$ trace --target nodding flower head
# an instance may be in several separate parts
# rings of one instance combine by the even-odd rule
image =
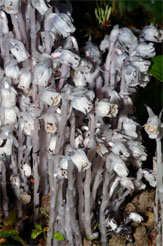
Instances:
[[[136,50],[136,55],[141,57],[144,58],[148,58],[146,59],[154,57],[156,55],[155,50],[154,44],[152,43],[147,43],[149,44],[145,43],[141,43],[136,47],[135,52]]]
[[[82,149],[77,149],[71,157],[72,162],[74,163],[78,170],[79,172],[89,169],[92,164],[88,159],[85,153]]]
[[[57,118],[54,114],[50,113],[46,113],[41,116],[42,119],[43,117],[44,123],[44,127],[46,132],[49,133],[55,133],[57,131],[58,127],[58,122]]]
[[[163,38],[163,34],[162,30],[158,30],[156,27],[151,24],[152,25],[147,26],[142,30],[141,37],[144,38],[145,41],[158,42],[162,42]]]
[[[10,50],[13,55],[17,60],[18,63],[21,62],[25,61],[29,56],[29,54],[26,50],[23,43],[19,41],[16,39],[11,39],[9,43],[10,49]]]
[[[9,14],[17,14],[18,12],[19,7],[21,2],[20,0],[5,0],[4,3],[5,9],[4,7],[5,12],[7,12]]]
[[[59,104],[61,99],[61,95],[57,92],[54,90],[49,90],[51,89],[47,90],[48,89],[42,91],[44,92],[41,93],[40,100],[44,103],[49,105],[50,106],[55,106]]]
[[[43,15],[47,12],[48,8],[44,0],[32,0],[32,2],[31,0],[32,4],[37,10],[41,15]]]
[[[129,64],[129,65],[126,66],[124,70],[124,75],[126,83],[130,86],[133,87],[137,86],[139,83],[138,77],[139,73],[139,71],[137,67]]]
[[[75,28],[72,22],[73,22],[73,20],[71,16],[64,13],[60,13],[55,15],[53,20],[54,26],[57,31],[58,34],[62,35],[63,38],[65,38],[71,35],[75,30]]]
[[[109,101],[104,99],[96,103],[95,110],[96,115],[102,117],[116,117],[116,116],[118,112],[118,106],[117,104],[109,103]]]
[[[149,117],[146,124],[145,124],[144,128],[147,133],[149,137],[149,138],[154,139],[160,138],[162,136],[161,125],[161,121],[159,117],[153,113],[153,112],[147,105],[147,109],[149,116]]]

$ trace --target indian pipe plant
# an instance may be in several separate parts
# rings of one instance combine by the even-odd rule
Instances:
[[[150,81],[148,70],[151,64],[151,59],[156,55],[155,44],[162,42],[162,31],[151,24],[136,35],[129,29],[125,27],[114,26],[109,35],[105,35],[99,46],[93,44],[90,37],[84,48],[84,56],[80,55],[77,39],[73,35],[75,28],[72,16],[72,5],[68,2],[64,7],[59,5],[50,5],[49,1],[39,0],[0,0],[0,7],[0,104],[0,167],[2,198],[1,203],[5,218],[9,213],[10,197],[8,193],[7,182],[15,195],[18,217],[23,217],[25,208],[29,203],[33,203],[33,221],[36,226],[39,222],[41,197],[50,194],[50,211],[46,245],[69,245],[82,246],[84,237],[90,240],[97,239],[105,246],[108,242],[108,232],[120,233],[125,227],[132,231],[128,222],[133,221],[140,222],[144,220],[143,216],[137,213],[128,214],[123,223],[119,219],[121,206],[129,195],[136,191],[145,189],[148,184],[156,189],[156,197],[154,210],[157,235],[156,241],[157,245],[163,245],[163,170],[161,146],[162,131],[161,112],[159,117],[146,105],[149,116],[145,125],[141,126],[137,121],[134,115],[134,107],[131,96],[140,87],[145,87]],[[148,153],[142,143],[141,130],[143,126],[150,139],[155,139],[157,144],[156,153],[156,160],[154,169],[143,168],[143,163],[147,158]],[[52,235],[58,232],[62,233],[64,241],[60,242]],[[32,176],[34,181],[32,190],[30,180]]]

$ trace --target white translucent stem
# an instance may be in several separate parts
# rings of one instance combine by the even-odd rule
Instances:
[[[8,215],[8,207],[9,201],[7,193],[6,184],[6,171],[5,162],[2,170],[2,179],[1,183],[2,191],[2,197],[3,195],[2,203],[4,216],[7,217]]]
[[[74,208],[75,204],[74,206],[74,182],[73,171],[74,165],[71,160],[70,162],[69,160],[68,171],[68,194],[69,204],[70,218],[73,234],[75,239],[74,240],[75,245],[82,246],[82,241],[80,232],[78,223],[76,219],[76,210]]]

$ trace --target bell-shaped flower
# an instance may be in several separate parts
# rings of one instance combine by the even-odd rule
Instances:
[[[34,69],[34,79],[33,83],[34,83],[40,86],[45,87],[47,86],[52,74],[51,59],[48,58],[48,57],[44,57],[46,58],[44,59],[37,64]]]
[[[145,151],[145,148],[140,142],[136,141],[129,140],[127,143],[128,145],[128,147],[132,156],[136,159],[139,159],[141,161],[145,161],[147,157],[147,155]]]
[[[27,204],[31,202],[31,195],[30,195],[26,192],[21,192],[20,197],[22,204],[26,205]]]
[[[106,100],[104,99],[102,100],[97,102],[95,106],[95,112],[97,116],[104,117],[116,117],[116,116],[118,112],[118,106],[119,105],[115,104],[110,103],[106,98]]]
[[[75,28],[72,22],[73,22],[73,20],[71,16],[64,13],[60,13],[55,15],[53,20],[54,26],[57,31],[58,34],[63,36],[63,38],[65,38],[71,35],[75,30]]]
[[[9,108],[2,108],[1,111],[1,119],[4,125],[11,124],[15,124],[17,121],[17,116],[18,112],[19,112],[17,107],[13,107]]]
[[[86,85],[86,79],[83,72],[77,71],[75,71],[73,75],[73,81],[76,87],[85,87]]]
[[[95,96],[94,92],[89,90],[85,89],[78,87],[80,88],[76,88],[72,94],[72,98],[71,105],[73,108],[85,114],[89,113],[91,110],[93,106],[93,103],[92,102]]]
[[[3,107],[7,107],[9,108],[15,106],[16,102],[16,95],[17,93],[14,88],[10,86],[6,81],[4,84],[4,86],[1,90],[0,92],[1,98],[1,106]]]
[[[156,177],[154,176],[154,172],[153,174],[151,170],[143,170],[143,174],[145,179],[149,182],[150,186],[155,187],[156,187],[157,183],[156,181]]]
[[[139,124],[134,121],[131,119],[127,119],[123,121],[123,127],[124,133],[128,136],[132,138],[137,138],[138,136],[137,131],[136,133],[137,127]]]
[[[117,39],[118,37],[119,32],[120,34],[120,30],[118,25],[115,25],[112,30],[110,34],[110,41],[114,43]]]
[[[77,168],[79,172],[86,170],[90,168],[92,164],[88,159],[86,153],[81,149],[77,149],[71,157],[72,162],[74,163]]]
[[[32,75],[30,71],[29,72],[29,68],[24,68],[20,70],[19,81],[18,88],[20,88],[26,91],[27,90],[29,89],[31,82]]]
[[[99,65],[101,61],[101,53],[98,47],[92,43],[91,38],[89,38],[89,39],[86,43],[85,47],[84,48],[85,53],[85,57],[92,62],[97,65]]]
[[[163,35],[162,30],[158,30],[156,27],[151,24],[152,25],[147,26],[142,30],[141,37],[143,37],[145,41],[158,42],[162,42],[163,38]]]
[[[143,58],[136,57],[132,57],[131,61],[132,65],[137,67],[141,73],[146,73],[148,70],[151,64],[151,62],[147,60],[141,59]]]
[[[55,106],[59,104],[61,99],[61,95],[57,92],[55,90],[49,89],[45,89],[47,90],[43,90],[40,96],[40,100],[44,103],[50,106]]]
[[[15,59],[10,59],[12,60],[9,60],[5,66],[5,75],[10,78],[15,79],[15,80],[18,79],[19,73],[19,68]]]
[[[127,176],[129,172],[124,162],[122,160],[116,163],[114,163],[113,169],[119,177],[126,177]]]
[[[137,43],[137,39],[136,37],[130,29],[126,28],[122,28],[121,27],[120,32],[118,36],[118,40],[120,44],[129,49],[130,47],[131,46],[135,43]]]
[[[39,118],[44,120],[44,127],[46,132],[49,133],[55,133],[57,131],[58,127],[58,122],[57,118],[54,114],[50,113],[46,113],[44,114]]]
[[[29,54],[26,50],[23,43],[19,41],[16,39],[11,38],[9,44],[10,50],[13,55],[17,60],[18,63],[21,62],[25,61],[29,56]]]
[[[71,103],[72,107],[77,110],[83,113],[84,114],[88,114],[91,110],[93,107],[92,101],[85,96],[81,95],[83,96],[74,96]]]
[[[21,1],[19,0],[6,0],[4,1],[4,5],[5,9],[4,7],[5,12],[7,12],[9,14],[17,14],[18,12],[18,10],[20,6]]]
[[[22,167],[22,171],[23,175],[27,176],[25,177],[30,177],[32,172],[31,167],[28,163],[25,163]]]
[[[140,223],[144,220],[142,216],[137,213],[133,212],[132,211],[129,215],[129,220],[133,220],[132,221]]]
[[[130,154],[126,146],[124,145],[126,144],[124,144],[118,140],[114,140],[113,142],[109,142],[109,146],[111,147],[111,151],[115,154],[121,156],[122,160],[123,158],[127,158],[131,155]]]
[[[32,2],[31,0],[32,4],[37,10],[41,15],[43,15],[47,12],[48,8],[46,4],[46,1],[44,0],[32,0]]]
[[[32,115],[26,112],[21,112],[20,115],[19,121],[20,129],[25,135],[30,136],[31,136],[33,131],[34,131],[34,120],[32,116],[30,116]]]
[[[127,65],[124,69],[124,75],[126,83],[130,86],[133,87],[137,86],[139,84],[138,75],[139,77],[139,72],[137,67],[129,64],[130,65]]]
[[[129,178],[124,177],[120,180],[120,184],[129,190],[134,190],[134,185],[131,179]]]
[[[57,171],[57,174],[54,174],[58,177],[57,178],[61,179],[66,178],[67,180],[68,176],[68,170],[67,172],[68,168],[68,159],[67,158],[63,158],[61,162],[60,163],[59,167]]]
[[[9,31],[8,24],[8,20],[5,13],[6,12],[0,11],[0,33],[7,34]]]
[[[159,117],[153,113],[153,111],[147,106],[146,106],[147,108],[147,112],[148,110],[149,117],[146,124],[145,124],[144,128],[147,133],[149,137],[149,138],[154,139],[160,138],[162,136],[161,127],[161,121]]]
[[[55,151],[58,137],[55,135],[53,136],[52,136],[49,143],[48,148],[49,153],[54,154],[55,154]]]
[[[149,44],[145,43],[141,43],[136,47],[135,52],[136,50],[136,56],[139,56],[146,59],[154,57],[156,55],[155,48],[153,43],[147,43]]]
[[[74,69],[79,66],[81,58],[76,54],[69,50],[65,50],[67,49],[63,50],[62,50],[59,56],[59,60],[60,62],[69,66],[72,66]],[[55,56],[55,53],[53,53],[52,56]]]

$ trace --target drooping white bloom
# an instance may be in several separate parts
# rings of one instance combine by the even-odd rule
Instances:
[[[139,70],[141,73],[146,73],[148,71],[149,67],[151,64],[152,63],[148,60],[145,60],[139,57],[132,57],[131,61],[132,63],[132,65],[136,66]]]
[[[147,121],[147,123],[146,123],[144,128],[147,133],[149,137],[149,138],[153,139],[157,139],[157,138],[161,137],[161,121],[159,117],[153,113],[153,112],[147,105],[147,112],[148,110],[149,117]]]
[[[116,116],[118,112],[118,105],[116,104],[109,103],[109,101],[104,99],[96,103],[95,108],[95,112],[97,116],[104,117],[116,117]]]
[[[67,158],[63,158],[59,166],[59,169],[57,171],[57,177],[60,179],[66,178],[67,180],[68,176],[67,174],[68,166],[68,159]]]
[[[26,50],[23,43],[19,41],[16,39],[12,39],[14,38],[10,39],[9,45],[11,53],[13,54],[16,59],[17,59],[18,63],[21,62],[25,61],[29,56],[29,54]]]
[[[21,202],[25,205],[29,203],[30,203],[31,199],[31,195],[29,195],[29,194],[25,192],[21,192],[20,196]]]
[[[73,22],[73,20],[71,16],[64,13],[60,13],[55,15],[53,20],[54,26],[57,31],[57,33],[63,36],[63,38],[65,38],[71,35],[75,30],[75,28],[72,22]]]
[[[127,119],[123,121],[123,127],[124,133],[128,136],[129,136],[133,138],[137,138],[138,136],[138,135],[136,131],[137,129],[138,123],[137,123],[131,119]]]
[[[0,11],[0,33],[7,34],[9,31],[8,24],[8,20],[5,13],[6,12]]]
[[[74,69],[79,66],[81,58],[76,54],[69,50],[65,50],[67,49],[61,51],[61,55],[59,57],[59,61],[62,63],[73,67]]]
[[[1,118],[3,122],[4,125],[11,124],[15,124],[17,120],[17,118],[18,108],[16,107],[13,107],[9,108],[2,108],[1,111]]]
[[[30,177],[31,175],[32,170],[31,172],[31,166],[27,163],[25,163],[22,167],[22,169],[24,173],[24,174],[26,177]]]
[[[76,87],[85,87],[86,85],[86,79],[83,72],[77,71],[75,71],[73,77],[73,81]]]
[[[48,146],[48,151],[53,154],[55,154],[55,150],[57,142],[58,137],[55,135],[51,137],[50,142]]]
[[[137,39],[136,37],[130,29],[126,28],[122,28],[121,27],[120,32],[118,36],[118,40],[124,47],[129,48],[135,43],[137,43]]]
[[[34,131],[34,120],[33,118],[29,113],[25,112],[21,112],[20,114],[20,118],[19,122],[21,131],[26,135],[29,136],[31,136],[33,131]]]
[[[44,0],[32,0],[32,4],[37,10],[41,15],[43,15],[47,12],[48,8]]]
[[[123,186],[129,190],[134,190],[134,185],[131,179],[127,178],[122,178],[120,181],[121,185]]]
[[[41,117],[44,121],[44,127],[46,132],[49,133],[55,133],[57,130],[58,126],[58,122],[57,118],[54,114],[50,113],[46,113],[41,116]]]
[[[4,86],[1,90],[0,95],[1,93],[1,106],[10,108],[11,107],[15,106],[16,102],[16,95],[17,93],[14,88],[10,86],[6,81],[4,84]]]
[[[120,32],[119,26],[117,25],[115,25],[112,30],[110,34],[110,41],[114,43],[117,39],[118,35]]]
[[[138,77],[139,73],[138,68],[135,66],[128,64],[130,65],[127,65],[124,69],[124,75],[126,83],[130,86],[133,87],[137,86],[139,83]]]
[[[19,68],[15,59],[10,59],[12,60],[9,60],[5,66],[5,75],[8,77],[16,80],[18,78],[19,74]]]
[[[149,183],[152,187],[156,187],[157,181],[156,183],[156,178],[152,172],[150,171],[152,170],[143,170],[143,173],[144,177]]]
[[[113,165],[114,172],[115,171],[119,177],[126,177],[127,176],[129,172],[124,162],[122,161],[118,162],[120,163],[113,163],[114,167]]]
[[[151,25],[145,27],[142,31],[141,35],[144,39],[146,41],[157,42],[161,42],[163,38],[162,31],[163,30],[158,30],[156,27],[151,24]]]
[[[130,150],[131,154],[133,157],[142,161],[145,161],[147,157],[147,155],[145,151],[145,148],[140,142],[136,141],[129,141],[127,142],[128,146],[129,150]]]
[[[45,87],[47,86],[50,78],[52,74],[51,59],[48,58],[50,57],[45,57],[35,66],[34,71],[34,79],[33,83],[34,83],[40,86]]]
[[[117,55],[115,59],[116,70],[118,70],[120,72],[122,68],[122,66],[124,63],[124,62],[128,56],[126,53],[122,53],[122,54]]]
[[[122,159],[124,155],[125,158],[127,158],[131,155],[130,154],[128,150],[125,145],[126,144],[124,144],[118,140],[114,140],[113,142],[109,142],[109,146],[111,146],[111,151],[115,154],[121,156]]]
[[[54,90],[50,89],[46,89],[45,91],[44,89],[40,96],[40,99],[42,102],[51,106],[55,106],[59,104],[61,99],[61,95],[57,92]]]
[[[154,57],[156,55],[155,50],[154,44],[152,43],[147,43],[149,44],[145,43],[140,43],[136,48],[136,55],[141,57],[144,58],[148,58],[146,59]]]
[[[83,136],[82,135],[78,135],[75,139],[75,148],[79,148],[79,146],[83,146]]]
[[[89,169],[92,164],[88,159],[85,153],[82,149],[77,149],[73,155],[72,154],[71,159],[77,168],[79,172]]]
[[[90,112],[93,106],[92,102],[85,96],[74,96],[71,103],[72,107],[77,110],[83,113],[84,114],[86,114]]]
[[[31,82],[32,75],[30,71],[29,72],[29,68],[24,68],[20,70],[20,74],[18,88],[20,88],[24,90],[28,90],[30,86]]]
[[[18,12],[18,11],[20,4],[20,0],[5,0],[4,3],[5,8],[3,9],[9,14],[17,14]]]
[[[135,222],[136,222],[140,223],[144,220],[142,216],[137,213],[133,212],[132,211],[129,215],[129,219]]]

